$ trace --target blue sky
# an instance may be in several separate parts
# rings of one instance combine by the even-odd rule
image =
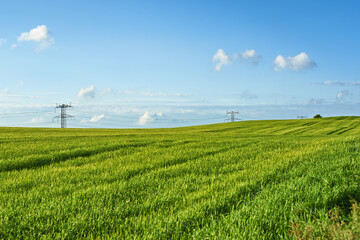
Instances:
[[[59,127],[52,120],[56,103],[72,103],[74,109],[68,112],[76,117],[68,122],[69,127],[172,127],[224,122],[228,111],[234,110],[240,113],[237,117],[243,120],[264,119],[291,119],[301,115],[311,117],[319,112],[322,116],[360,115],[360,81],[359,66],[360,46],[359,17],[360,4],[356,1],[149,1],[2,1],[0,11],[0,126],[30,126]]]

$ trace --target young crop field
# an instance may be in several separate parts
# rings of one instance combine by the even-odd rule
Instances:
[[[0,128],[0,239],[277,239],[340,238],[358,239],[360,230],[360,117],[337,117],[333,118],[293,120],[249,121],[170,129],[70,129]]]

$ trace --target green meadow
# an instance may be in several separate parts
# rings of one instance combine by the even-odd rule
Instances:
[[[168,129],[78,129],[0,128],[0,239],[300,239],[317,238],[359,239],[360,225],[360,117],[336,117],[319,119],[250,121]]]

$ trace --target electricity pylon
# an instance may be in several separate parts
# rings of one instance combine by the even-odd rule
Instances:
[[[65,119],[70,118],[70,119],[75,117],[74,116],[66,114],[66,109],[71,109],[72,107],[70,102],[70,105],[66,104],[59,104],[61,105],[56,104],[55,111],[56,113],[56,109],[59,108],[61,109],[61,114],[53,118],[58,120],[60,117],[61,121],[61,128],[66,128],[67,126],[67,120]]]
[[[239,112],[238,111],[234,112],[236,111],[231,111],[229,112],[228,110],[227,115],[230,114],[231,115],[229,119],[226,119],[231,121],[229,122],[235,122],[235,120],[239,120],[241,119],[235,118],[235,114],[239,114]]]

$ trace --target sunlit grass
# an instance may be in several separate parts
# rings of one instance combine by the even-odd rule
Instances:
[[[337,211],[339,218],[344,219],[341,231],[351,228],[358,219],[350,221],[353,201],[360,201],[360,118],[353,117],[341,118],[271,121],[254,121],[170,129],[124,130],[88,129],[46,129],[0,128],[0,238],[9,239],[100,238],[177,239],[181,238],[210,239],[241,239],[258,238],[262,239],[293,238],[304,237],[310,226],[331,226],[329,211]]]

